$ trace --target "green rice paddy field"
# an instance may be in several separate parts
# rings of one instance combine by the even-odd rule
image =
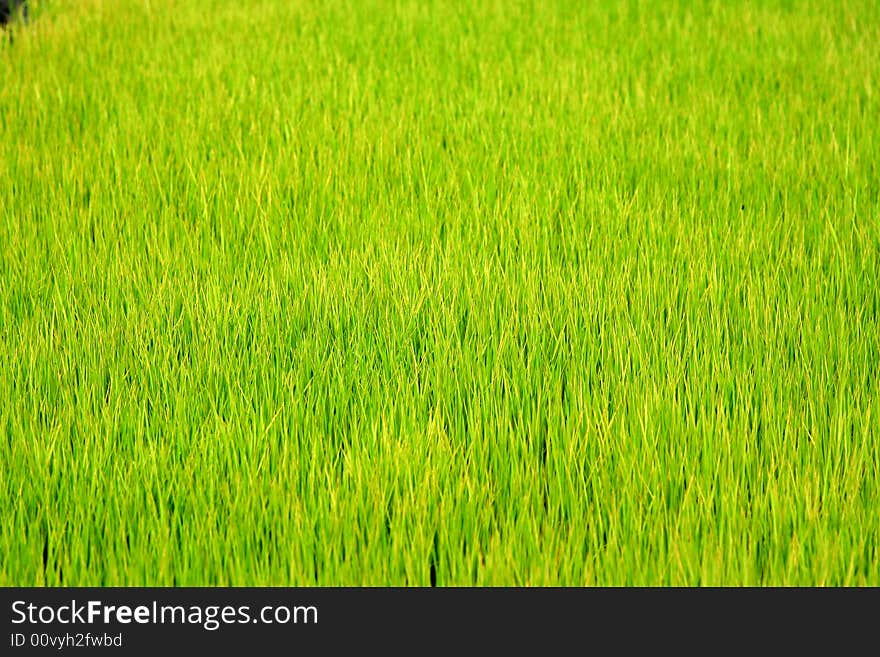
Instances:
[[[0,585],[880,585],[880,5],[873,0],[736,1],[412,0],[32,0],[31,22],[8,29],[0,47]]]

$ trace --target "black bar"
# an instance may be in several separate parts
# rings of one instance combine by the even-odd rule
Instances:
[[[710,653],[723,648],[756,651],[803,649],[813,651],[876,650],[880,589],[761,589],[439,588],[0,588],[3,628],[0,654],[48,653],[77,654],[212,654],[334,654],[355,651],[359,654],[479,653],[510,654],[629,653],[664,650]],[[185,609],[186,622],[175,607]],[[112,645],[96,648],[97,640]]]

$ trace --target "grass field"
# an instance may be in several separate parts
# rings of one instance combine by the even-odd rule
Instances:
[[[32,0],[31,21],[0,49],[0,585],[880,585],[880,5],[873,0],[642,2],[341,0]]]

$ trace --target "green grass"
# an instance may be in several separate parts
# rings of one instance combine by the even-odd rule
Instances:
[[[873,0],[730,2],[417,1],[33,0],[32,22],[0,46],[0,579],[2,585],[594,585],[880,585],[880,5]]]

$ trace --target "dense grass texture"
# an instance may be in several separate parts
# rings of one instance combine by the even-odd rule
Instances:
[[[0,585],[880,585],[880,4],[872,0],[737,1],[321,0],[33,0],[29,26],[14,25],[0,53]]]

